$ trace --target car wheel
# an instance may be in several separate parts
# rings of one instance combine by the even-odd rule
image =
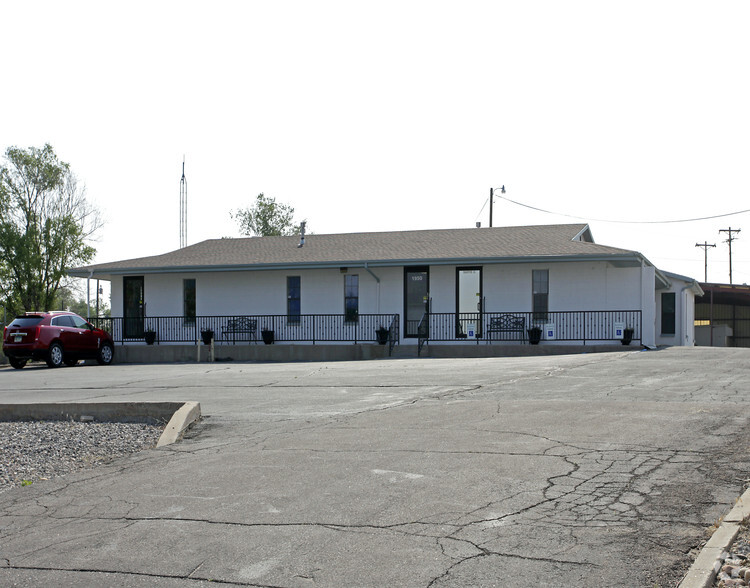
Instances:
[[[108,365],[112,363],[114,356],[114,349],[111,343],[106,342],[101,345],[99,350],[97,358],[97,362],[101,365]]]
[[[64,361],[64,352],[62,346],[59,342],[55,342],[50,345],[48,350],[48,354],[46,362],[49,367],[54,368],[62,366]]]
[[[77,365],[79,361],[78,359],[65,359],[64,361],[65,365],[69,367],[73,367]]]
[[[10,356],[9,361],[9,362],[12,367],[16,369],[21,369],[26,366],[27,360],[25,359],[18,359],[11,357]]]

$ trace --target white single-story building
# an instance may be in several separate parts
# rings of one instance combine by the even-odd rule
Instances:
[[[527,342],[533,327],[542,329],[542,342],[586,344],[616,343],[625,329],[644,346],[693,345],[694,296],[703,293],[695,280],[656,269],[640,252],[596,244],[587,224],[529,226],[315,235],[305,237],[259,237],[208,240],[165,254],[70,269],[69,275],[112,282],[111,315],[123,323],[112,328],[122,341],[142,340],[144,330],[159,329],[161,342],[194,341],[196,331],[211,328],[218,342],[256,341],[259,330],[275,331],[276,342],[374,341],[377,328],[387,328],[399,344],[417,343],[420,337],[432,343],[473,341]]]

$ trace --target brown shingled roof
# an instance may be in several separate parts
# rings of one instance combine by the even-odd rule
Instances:
[[[75,268],[68,272],[72,275],[87,277],[92,270],[96,276],[137,272],[178,271],[203,271],[211,269],[260,269],[282,266],[332,267],[368,263],[374,266],[390,265],[493,261],[518,261],[525,258],[584,257],[634,257],[635,252],[579,240],[578,236],[589,234],[586,224],[555,225],[360,233],[307,235],[304,247],[298,247],[300,237],[259,237],[207,240],[166,254]]]

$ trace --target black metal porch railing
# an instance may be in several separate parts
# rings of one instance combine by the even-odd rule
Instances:
[[[420,322],[417,330],[420,342],[424,341],[482,341],[491,342],[528,340],[528,329],[535,327],[542,329],[542,340],[571,341],[581,341],[584,345],[588,342],[617,340],[614,327],[618,324],[633,330],[632,340],[641,341],[642,325],[642,313],[639,309],[628,311],[557,311],[544,313],[524,312],[442,313],[426,313]],[[546,326],[552,333],[544,333]]]
[[[369,342],[377,340],[376,331],[381,327],[389,330],[389,342],[396,344],[400,340],[399,315],[387,314],[360,314],[356,316],[315,314],[317,315],[247,315],[197,316],[191,320],[174,316],[161,316],[138,318],[108,317],[88,319],[94,324],[108,331],[116,343],[144,341],[146,331],[155,331],[155,343],[193,343],[201,340],[201,332],[211,330],[215,342],[221,344],[236,344],[263,341],[263,331],[273,332],[273,341],[278,342]]]
[[[393,349],[395,345],[399,343],[400,335],[399,328],[399,324],[400,318],[398,314],[394,314],[388,329],[388,334],[389,356],[392,355]]]
[[[135,318],[110,317],[104,318],[90,318],[91,322],[109,331],[116,343],[143,342],[147,331],[154,331],[156,343],[193,343],[201,340],[201,331],[211,330],[216,344],[256,343],[263,341],[264,331],[272,331],[274,342],[377,342],[377,331],[382,328],[388,330],[389,352],[401,339],[400,314],[360,314],[353,318],[343,314],[317,315],[246,315],[198,316],[191,320],[174,316]],[[420,321],[410,321],[412,330],[406,333],[407,337],[416,337],[420,348],[429,341],[446,342],[528,342],[528,328],[537,327],[543,330],[541,340],[593,342],[598,341],[616,341],[615,327],[620,325],[633,330],[632,340],[640,341],[642,336],[642,312],[638,310],[622,311],[556,311],[543,314],[528,312],[425,313]]]

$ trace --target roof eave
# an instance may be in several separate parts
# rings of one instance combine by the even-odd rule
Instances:
[[[87,267],[73,268],[67,271],[69,276],[83,278],[112,279],[110,277],[137,274],[181,273],[231,272],[244,271],[283,271],[307,269],[338,269],[342,267],[391,267],[424,265],[435,266],[441,265],[496,264],[587,262],[600,261],[640,265],[642,257],[638,252],[608,254],[604,253],[586,254],[538,255],[492,257],[430,258],[379,260],[343,260],[323,262],[307,262],[264,264],[204,265],[178,266],[101,268]]]

